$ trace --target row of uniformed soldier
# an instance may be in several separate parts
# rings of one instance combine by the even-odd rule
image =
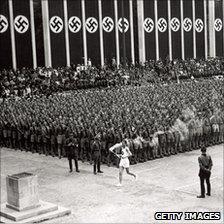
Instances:
[[[100,160],[110,166],[111,164],[118,165],[118,160],[114,155],[110,153],[108,149],[115,144],[122,141],[123,138],[129,138],[129,147],[133,154],[131,161],[132,164],[139,162],[143,162],[148,160],[171,155],[186,151],[200,148],[203,145],[207,146],[223,142],[224,138],[224,121],[220,116],[214,115],[209,119],[205,117],[201,123],[198,121],[193,120],[189,122],[188,127],[189,134],[187,139],[182,140],[179,131],[170,131],[169,127],[162,131],[158,132],[158,145],[153,142],[153,135],[144,130],[143,132],[126,132],[124,135],[122,131],[115,131],[110,128],[107,132],[103,131],[98,136],[99,147],[101,153]],[[44,126],[40,127],[33,124],[29,129],[29,125],[12,125],[8,122],[4,123],[2,122],[0,126],[0,142],[1,146],[9,147],[28,151],[42,153],[47,155],[58,156],[59,158],[66,156],[66,142],[71,133],[64,127],[56,127],[55,129]],[[83,130],[74,134],[78,146],[77,149],[77,157],[83,161],[87,160],[91,163],[97,161],[93,158],[92,153],[95,149],[94,140],[96,133],[91,130]],[[138,138],[139,135],[142,138]]]

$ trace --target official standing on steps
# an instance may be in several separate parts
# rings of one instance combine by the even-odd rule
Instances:
[[[206,147],[202,147],[201,150],[202,153],[201,156],[198,157],[199,166],[200,168],[199,173],[200,181],[201,191],[201,195],[196,197],[199,198],[205,198],[205,190],[204,181],[206,180],[207,187],[207,191],[206,195],[209,196],[211,196],[211,185],[210,183],[211,169],[213,165],[212,160],[210,155],[206,154]]]

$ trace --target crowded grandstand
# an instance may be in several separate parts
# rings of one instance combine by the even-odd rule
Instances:
[[[223,223],[223,169],[224,116],[224,0],[52,0],[1,0],[0,15],[0,96],[1,201],[0,223],[169,223],[173,222],[188,223],[200,222]]]

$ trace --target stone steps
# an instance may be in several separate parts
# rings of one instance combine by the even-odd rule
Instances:
[[[36,208],[25,211],[21,211],[19,212],[6,207],[6,203],[1,205],[0,218],[0,222],[3,223],[33,223],[51,219],[67,215],[71,213],[71,211],[70,210],[63,207],[58,206],[54,204],[47,202],[40,201],[40,206]]]

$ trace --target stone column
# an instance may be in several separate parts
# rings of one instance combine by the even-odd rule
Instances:
[[[216,51],[215,34],[214,26],[215,14],[215,1],[211,0],[209,0],[208,3],[208,31],[209,35],[208,46],[208,55],[211,57],[215,57],[216,55]]]
[[[137,3],[137,8],[138,24],[138,31],[139,47],[139,61],[140,63],[144,63],[145,61],[145,32],[143,27],[144,17],[144,0],[138,0]]]
[[[41,0],[42,10],[43,29],[44,45],[45,64],[46,67],[50,67],[52,66],[51,53],[50,33],[49,26],[49,15],[48,4],[48,0]]]

